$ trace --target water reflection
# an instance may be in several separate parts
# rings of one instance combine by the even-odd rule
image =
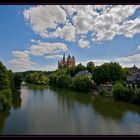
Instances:
[[[43,90],[48,89],[48,86],[44,85],[40,85],[30,84],[26,84],[26,87],[31,90],[38,91],[45,91]],[[24,85],[23,87],[25,87]]]
[[[21,91],[21,97],[19,96],[20,94],[16,93],[13,99],[13,106],[11,110],[11,114],[0,114],[0,133],[5,134],[33,134],[78,134],[130,134],[128,133],[134,134],[138,134],[140,129],[140,106],[135,105],[128,103],[116,101],[110,98],[96,97],[87,94],[83,94],[72,91],[65,89],[61,89],[53,87],[40,86],[34,85],[29,85],[27,86],[22,86]]]
[[[0,112],[0,134],[1,134],[4,128],[4,124],[6,120],[10,115],[10,111],[6,111],[4,112]]]
[[[15,110],[21,107],[21,101],[22,103],[21,94],[20,92],[16,92],[14,93],[13,93],[12,106]]]
[[[136,113],[139,115],[140,115],[140,106],[134,105],[130,103],[128,103],[117,101],[112,100],[114,99],[106,98],[99,98],[97,97],[93,102],[94,108],[97,113],[98,111],[98,113],[106,118],[113,119],[119,121],[121,121],[127,112],[131,112]]]
[[[4,128],[4,125],[6,120],[10,115],[10,111],[12,107],[14,110],[15,110],[21,107],[21,101],[22,101],[21,97],[21,93],[20,92],[17,92],[13,93],[12,103],[11,108],[10,108],[7,110],[3,112],[0,112],[0,134],[1,134]]]
[[[71,110],[74,108],[76,102],[78,102],[85,105],[90,106],[92,106],[93,110],[97,113],[103,116],[108,119],[112,119],[117,121],[121,121],[127,112],[132,112],[138,114],[140,117],[140,106],[129,103],[127,103],[119,101],[115,101],[111,98],[107,97],[96,97],[84,94],[82,94],[74,92],[64,89],[55,88],[51,87],[52,90],[56,91],[56,94],[58,94],[58,101],[63,104],[63,108],[67,108],[66,107]]]
[[[55,88],[57,87],[53,88],[55,87],[50,87],[51,90],[55,91],[54,94],[56,94],[58,99],[59,104],[62,104],[64,111],[65,109],[65,108],[70,110],[74,110],[72,109],[76,106],[74,105],[78,103],[82,104],[81,103],[85,105],[89,105],[90,104],[92,99],[91,98],[91,97],[84,94],[79,93],[65,89]]]

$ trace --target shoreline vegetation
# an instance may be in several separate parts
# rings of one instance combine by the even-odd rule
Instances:
[[[120,63],[104,63],[103,65],[99,66],[95,66],[93,62],[89,62],[88,61],[87,66],[83,66],[81,63],[76,66],[72,67],[61,67],[54,71],[34,71],[18,72],[14,73],[10,70],[7,70],[5,66],[0,62],[0,111],[7,110],[5,109],[10,108],[13,98],[15,95],[14,93],[19,92],[22,81],[28,84],[43,85],[47,86],[49,85],[55,87],[73,90],[74,91],[100,96],[112,97],[113,99],[138,104],[140,104],[140,88],[136,89],[128,87],[127,86],[126,80],[127,76],[131,75],[131,71],[127,68],[123,68],[118,64]],[[92,75],[81,74],[79,75],[77,74],[82,71],[87,71]]]
[[[0,112],[4,111],[10,108],[12,104],[13,100],[15,100],[16,97],[15,96],[19,97],[18,96],[17,94],[21,94],[19,93],[21,82],[22,82],[21,75],[17,73],[13,73],[11,70],[7,70],[5,66],[1,63],[3,62],[0,62]]]
[[[85,93],[89,93],[93,95],[100,96],[112,97],[113,99],[132,103],[136,104],[140,104],[140,89],[135,89],[128,87],[126,82],[127,76],[131,75],[131,71],[127,68],[123,68],[118,64],[120,63],[112,63],[114,62],[108,63],[104,63],[103,65],[96,67],[93,62],[88,62],[86,67],[81,64],[81,63],[74,67],[63,67],[59,68],[55,71],[48,72],[44,71],[31,71],[23,72],[24,81],[27,83],[41,85],[49,85],[55,87],[73,90],[74,91]],[[88,70],[92,75],[93,76],[85,75],[78,75],[76,74],[80,71],[85,71]]]

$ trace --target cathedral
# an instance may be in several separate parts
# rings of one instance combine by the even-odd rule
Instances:
[[[73,67],[75,66],[75,57],[73,56],[68,55],[67,59],[65,56],[65,54],[64,54],[62,59],[59,61],[58,62],[58,68],[62,68]]]

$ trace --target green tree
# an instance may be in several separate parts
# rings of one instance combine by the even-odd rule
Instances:
[[[108,64],[109,69],[108,67],[109,71],[109,73],[110,81],[114,82],[118,80],[121,80],[123,76],[123,70],[121,66],[120,67],[119,63],[114,63],[110,62],[112,63]]]
[[[110,93],[106,88],[102,88],[99,90],[99,94],[102,96],[110,96],[111,95],[111,91]]]
[[[91,61],[87,63],[87,67],[86,67],[89,72],[92,73],[93,73],[93,72],[95,69],[95,64]]]
[[[9,81],[8,81],[6,68],[2,63],[1,61],[0,64],[0,90],[4,89],[9,87]]]
[[[76,72],[76,67],[69,67],[71,68],[67,68],[67,74],[71,76],[71,77],[75,76]]]
[[[69,88],[71,81],[71,80],[70,76],[66,75],[59,75],[57,78],[57,86],[63,88]]]
[[[131,74],[130,70],[127,68],[123,68],[123,74],[122,79],[125,80],[127,79],[127,76]]]
[[[57,83],[57,77],[56,73],[52,73],[51,75],[50,73],[49,80],[49,84],[52,85],[56,85]]]
[[[113,82],[117,81],[122,80],[123,74],[122,68],[118,63],[114,63],[110,62],[112,63],[105,63],[102,65],[96,68],[93,75],[93,80],[98,84],[104,83],[103,84],[107,82]]]
[[[86,67],[84,66],[80,63],[76,66],[76,73],[80,72],[78,71],[86,70]]]
[[[5,110],[11,106],[12,102],[13,94],[12,92],[16,91],[15,90],[16,85],[21,83],[19,81],[15,82],[14,76],[11,70],[7,70],[5,66],[1,63],[3,62],[0,62],[0,111],[1,111]]]
[[[12,70],[8,70],[7,72],[7,76],[9,81],[9,85],[13,93],[15,91],[15,87],[14,78],[14,73],[13,75]]]
[[[71,88],[78,91],[83,92],[88,92],[90,90],[92,82],[91,81],[89,78],[90,77],[84,76],[77,76],[79,77],[75,77],[72,81]]]
[[[22,82],[22,78],[21,74],[17,73],[15,73],[14,76],[13,80],[14,78],[14,88],[17,90],[19,90]]]
[[[35,73],[31,73],[27,75],[26,74],[25,81],[28,83],[38,84],[47,85],[49,83],[49,79],[48,76],[43,74],[44,73],[33,72]]]
[[[109,69],[108,64],[104,64],[96,68],[93,75],[93,79],[95,82],[95,83],[99,84],[103,83],[103,84],[110,81],[109,73]]]
[[[134,95],[132,91],[133,90],[130,90],[127,88],[122,85],[124,84],[118,83],[114,85],[113,88],[113,95],[114,99],[119,100],[127,101],[131,101],[131,99],[132,99]]]

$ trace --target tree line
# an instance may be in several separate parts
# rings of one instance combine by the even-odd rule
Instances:
[[[103,84],[107,82],[112,82],[125,80],[127,76],[129,73],[128,69],[124,69],[117,63],[106,63],[98,67],[91,61],[92,62],[88,62],[86,66],[83,66],[80,62],[77,66],[68,68],[60,68],[55,71],[51,72],[47,72],[35,71],[36,72],[30,71],[24,73],[25,80],[27,83],[42,84],[56,86],[62,88],[69,88],[78,91],[88,92],[92,87],[93,80],[97,85]],[[76,75],[79,71],[83,71],[81,70],[87,70],[92,74],[92,78],[89,78],[91,77],[85,75],[77,76]]]
[[[23,73],[24,77],[26,83],[40,84],[47,85],[56,86],[56,87],[69,89],[81,92],[87,93],[92,89],[94,88],[93,84],[96,85],[100,95],[103,96],[110,96],[117,100],[121,100],[134,103],[140,104],[140,89],[135,90],[133,89],[129,89],[126,85],[126,80],[127,76],[131,74],[131,73],[128,68],[122,68],[119,63],[114,62],[106,63],[102,64],[101,66],[97,66],[92,62],[88,62],[86,66],[83,66],[81,63],[74,67],[66,68],[60,68],[54,71],[49,72],[43,71],[45,72],[39,71],[30,71]],[[87,70],[92,74],[92,78],[86,75],[76,76],[77,73],[83,70]],[[113,86],[110,91],[106,88],[101,86],[102,84],[106,84],[110,82]]]
[[[7,69],[0,60],[0,111],[1,111],[5,110],[11,106],[13,98],[14,95],[15,97],[15,94],[14,93],[18,91],[20,88],[20,84],[21,86],[22,79],[20,74],[14,73],[10,70],[7,70]]]

